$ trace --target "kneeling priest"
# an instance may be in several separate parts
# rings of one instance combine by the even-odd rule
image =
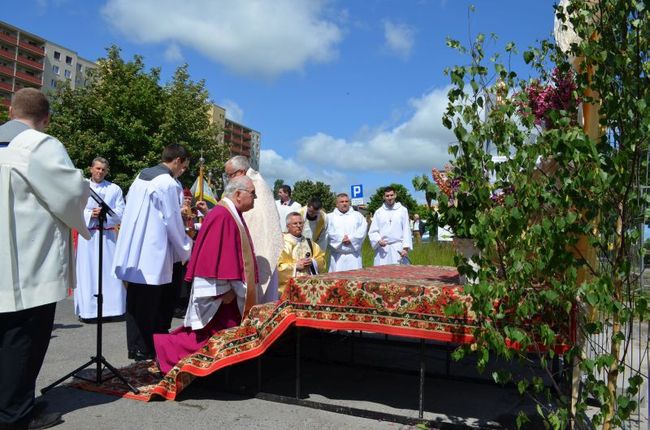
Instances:
[[[186,280],[192,283],[192,290],[183,326],[168,334],[160,334],[153,336],[157,359],[162,372],[166,373],[183,358],[197,351],[217,332],[223,329],[239,325],[242,319],[257,302],[257,289],[258,277],[252,240],[242,214],[253,208],[256,195],[253,183],[247,176],[241,176],[232,179],[226,186],[223,199],[206,217],[199,232],[187,269]]]

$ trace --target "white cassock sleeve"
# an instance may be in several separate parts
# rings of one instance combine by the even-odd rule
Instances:
[[[48,136],[31,151],[27,175],[31,188],[52,214],[70,228],[75,228],[84,239],[90,239],[90,234],[83,216],[83,211],[90,193],[89,183],[83,176],[82,172],[74,166],[61,142],[54,138]]]
[[[122,190],[119,186],[115,184],[111,184],[109,193],[112,195],[110,200],[113,206],[111,207],[115,215],[108,215],[107,220],[109,225],[117,225],[121,223],[122,216],[124,212],[125,204]]]
[[[328,234],[328,240],[329,246],[335,250],[339,250],[342,245],[342,241],[345,234],[343,228],[344,228],[343,221],[337,218],[335,222],[330,222]],[[338,215],[330,215],[333,217]]]
[[[173,253],[180,261],[184,262],[189,259],[191,251],[191,240],[185,232],[185,228],[183,224],[181,213],[181,208],[179,200],[179,196],[176,183],[166,185],[161,191],[161,201],[163,220],[167,234],[167,238]]]
[[[196,277],[193,282],[191,294],[184,322],[184,327],[190,327],[194,330],[198,330],[206,326],[216,314],[223,301],[221,298],[215,298],[224,294],[231,290],[235,293],[238,306],[241,314],[243,313],[246,295],[246,284],[237,280],[220,280],[213,278],[206,278]]]
[[[381,240],[381,235],[379,231],[380,218],[382,213],[381,209],[378,209],[373,216],[369,231],[368,232],[368,236],[372,249],[377,249],[379,246],[378,242]]]
[[[348,237],[350,239],[352,248],[359,253],[361,251],[362,245],[367,233],[367,222],[361,213],[355,212],[357,219],[354,230]]]

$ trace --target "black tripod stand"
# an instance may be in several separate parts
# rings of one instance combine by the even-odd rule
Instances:
[[[102,198],[91,189],[91,196],[98,204],[101,210],[97,218],[98,222],[99,242],[98,280],[97,303],[97,326],[96,349],[96,355],[91,357],[89,361],[41,390],[42,394],[71,377],[75,377],[89,382],[93,382],[97,385],[116,377],[126,384],[133,393],[138,394],[139,390],[131,385],[102,355],[102,336],[103,314],[103,247],[104,225],[107,215],[115,215],[111,208],[104,202]],[[96,363],[96,374],[94,380],[78,375],[79,372]],[[110,370],[112,374],[102,379],[103,370],[102,366]]]

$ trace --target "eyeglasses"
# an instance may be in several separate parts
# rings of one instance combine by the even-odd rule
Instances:
[[[254,199],[257,198],[256,192],[254,190],[252,191],[246,189],[243,189],[239,191],[244,191],[250,193],[251,195]]]
[[[240,172],[244,172],[241,170],[236,170],[230,173],[225,173],[226,176],[231,179],[236,176]]]

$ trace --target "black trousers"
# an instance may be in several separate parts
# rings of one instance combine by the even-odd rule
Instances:
[[[0,425],[9,426],[29,415],[34,405],[36,380],[42,366],[49,344],[53,327],[56,303],[53,303],[15,312],[0,313],[0,380],[2,384],[0,391]]]
[[[129,282],[127,287],[126,310],[126,323],[127,345],[129,353],[138,351],[146,355],[155,356],[153,341],[153,335],[159,333],[168,333],[171,324],[177,292],[174,283],[159,285],[150,285],[133,283]]]

